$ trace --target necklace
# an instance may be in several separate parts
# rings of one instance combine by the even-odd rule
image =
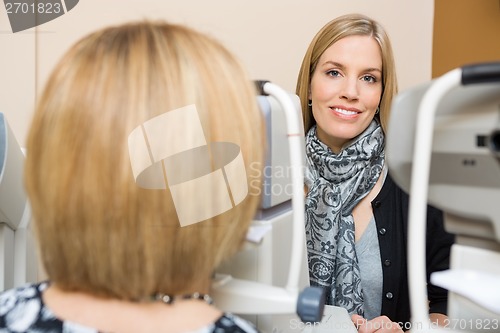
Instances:
[[[204,301],[211,306],[214,302],[211,296],[207,294],[203,294],[196,292],[192,294],[187,294],[180,296],[175,297],[170,295],[164,294],[159,293],[153,296],[154,299],[162,302],[166,304],[173,304],[176,299],[185,299],[183,300],[191,299],[195,299]]]

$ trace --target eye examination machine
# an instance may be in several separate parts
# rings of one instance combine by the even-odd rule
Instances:
[[[263,332],[275,333],[298,332],[326,332],[353,333],[357,332],[346,310],[342,308],[324,305],[324,295],[321,289],[309,286],[308,268],[305,242],[304,209],[305,208],[303,187],[304,181],[305,144],[299,97],[287,92],[271,82],[258,81],[258,101],[266,122],[268,149],[263,174],[262,198],[260,207],[248,234],[246,247],[232,260],[221,267],[217,273],[214,285],[213,297],[218,307],[246,317],[251,321]]]
[[[24,154],[13,133],[4,115],[0,112],[0,290],[16,287],[25,282],[35,282],[37,275],[37,265],[33,238],[29,228],[31,216],[29,203],[24,189],[22,177],[24,168]]]
[[[397,183],[410,194],[409,228],[408,233],[409,279],[412,320],[411,332],[500,332],[500,62],[469,65],[454,70],[430,82],[399,94],[393,102],[387,140],[387,158],[389,169]],[[427,203],[442,209],[445,215],[445,227],[447,231],[456,235],[456,242],[451,248],[450,270],[433,273],[430,278],[431,283],[449,290],[448,315],[444,330],[430,323],[427,308],[425,249],[426,225],[425,220]]]

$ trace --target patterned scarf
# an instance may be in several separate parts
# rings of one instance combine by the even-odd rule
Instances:
[[[370,191],[376,183],[382,171],[384,163],[384,135],[381,127],[377,121],[373,120],[366,130],[357,137],[337,155],[327,146],[317,138],[315,125],[307,132],[306,140],[307,167],[305,181],[309,190],[306,197],[305,218],[309,269],[311,286],[320,286],[326,290],[326,304],[344,307],[351,314],[357,313],[363,315],[363,299],[360,281],[360,271],[355,246],[354,221],[352,215],[352,210]]]

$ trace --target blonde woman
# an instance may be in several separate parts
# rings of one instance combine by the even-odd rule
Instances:
[[[25,176],[27,190],[32,207],[41,260],[49,280],[8,291],[0,294],[0,326],[9,331],[30,332],[257,332],[252,325],[238,317],[221,311],[210,300],[211,278],[215,268],[241,246],[259,201],[258,193],[250,191],[237,202],[233,194],[233,207],[208,214],[205,210],[227,197],[229,188],[212,183],[206,186],[184,187],[181,195],[174,191],[175,185],[182,185],[190,179],[173,180],[167,163],[177,168],[180,178],[202,172],[195,168],[208,159],[211,169],[202,171],[210,175],[232,160],[239,158],[239,180],[243,185],[260,183],[260,175],[248,173],[263,164],[265,139],[262,120],[251,81],[245,71],[228,50],[212,38],[186,27],[162,22],[137,22],[101,29],[81,39],[67,52],[54,69],[39,100],[28,137]],[[178,159],[153,161],[155,149],[177,151]],[[218,153],[209,145],[213,143],[226,143],[233,148],[234,156],[224,150]],[[181,221],[181,217],[205,216],[200,220]],[[192,160],[184,163],[181,159],[189,155]],[[142,155],[146,161],[137,161]]]
[[[406,251],[408,212],[408,196],[393,181],[385,163],[385,138],[392,100],[397,91],[397,81],[393,54],[389,37],[381,24],[363,14],[349,14],[337,18],[326,24],[314,37],[304,57],[299,73],[296,92],[301,99],[306,137],[307,169],[306,176],[306,231],[311,285],[324,287],[327,294],[327,303],[346,308],[361,332],[396,332],[410,325]],[[430,206],[428,212],[427,273],[445,269],[449,266],[449,252],[454,237],[444,231],[442,212]],[[437,321],[444,318],[447,308],[447,292],[428,283],[428,290],[431,319]]]

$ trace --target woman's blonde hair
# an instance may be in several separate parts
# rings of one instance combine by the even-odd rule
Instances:
[[[392,48],[389,37],[382,25],[367,16],[360,14],[348,14],[339,17],[331,21],[321,28],[310,43],[302,62],[297,81],[296,94],[300,97],[303,114],[304,128],[306,132],[315,124],[311,107],[308,105],[311,79],[321,56],[329,47],[339,40],[348,36],[358,35],[369,36],[373,37],[380,47],[382,59],[382,78],[383,90],[380,105],[379,104],[380,112],[377,116],[379,117],[383,130],[386,131],[387,129],[391,106],[393,97],[397,94],[397,82],[394,58]]]
[[[176,294],[194,292],[207,287],[208,281],[216,266],[237,251],[242,243],[259,202],[260,172],[248,173],[262,168],[265,142],[263,120],[256,99],[256,91],[246,72],[230,52],[213,38],[186,27],[162,22],[134,22],[100,30],[85,37],[71,47],[54,69],[39,100],[28,136],[25,181],[32,208],[42,262],[49,279],[65,290],[87,292],[99,296],[135,300],[159,293]],[[181,227],[173,202],[172,194],[168,189],[143,189],[136,184],[132,170],[127,141],[131,132],[152,118],[194,103],[196,107],[207,142],[230,142],[239,146],[243,157],[247,181],[252,187],[243,201],[225,212],[201,222]],[[176,146],[180,139],[165,131],[163,145]],[[188,196],[184,198],[195,211],[200,205]],[[206,200],[216,200],[221,193],[206,192]]]

